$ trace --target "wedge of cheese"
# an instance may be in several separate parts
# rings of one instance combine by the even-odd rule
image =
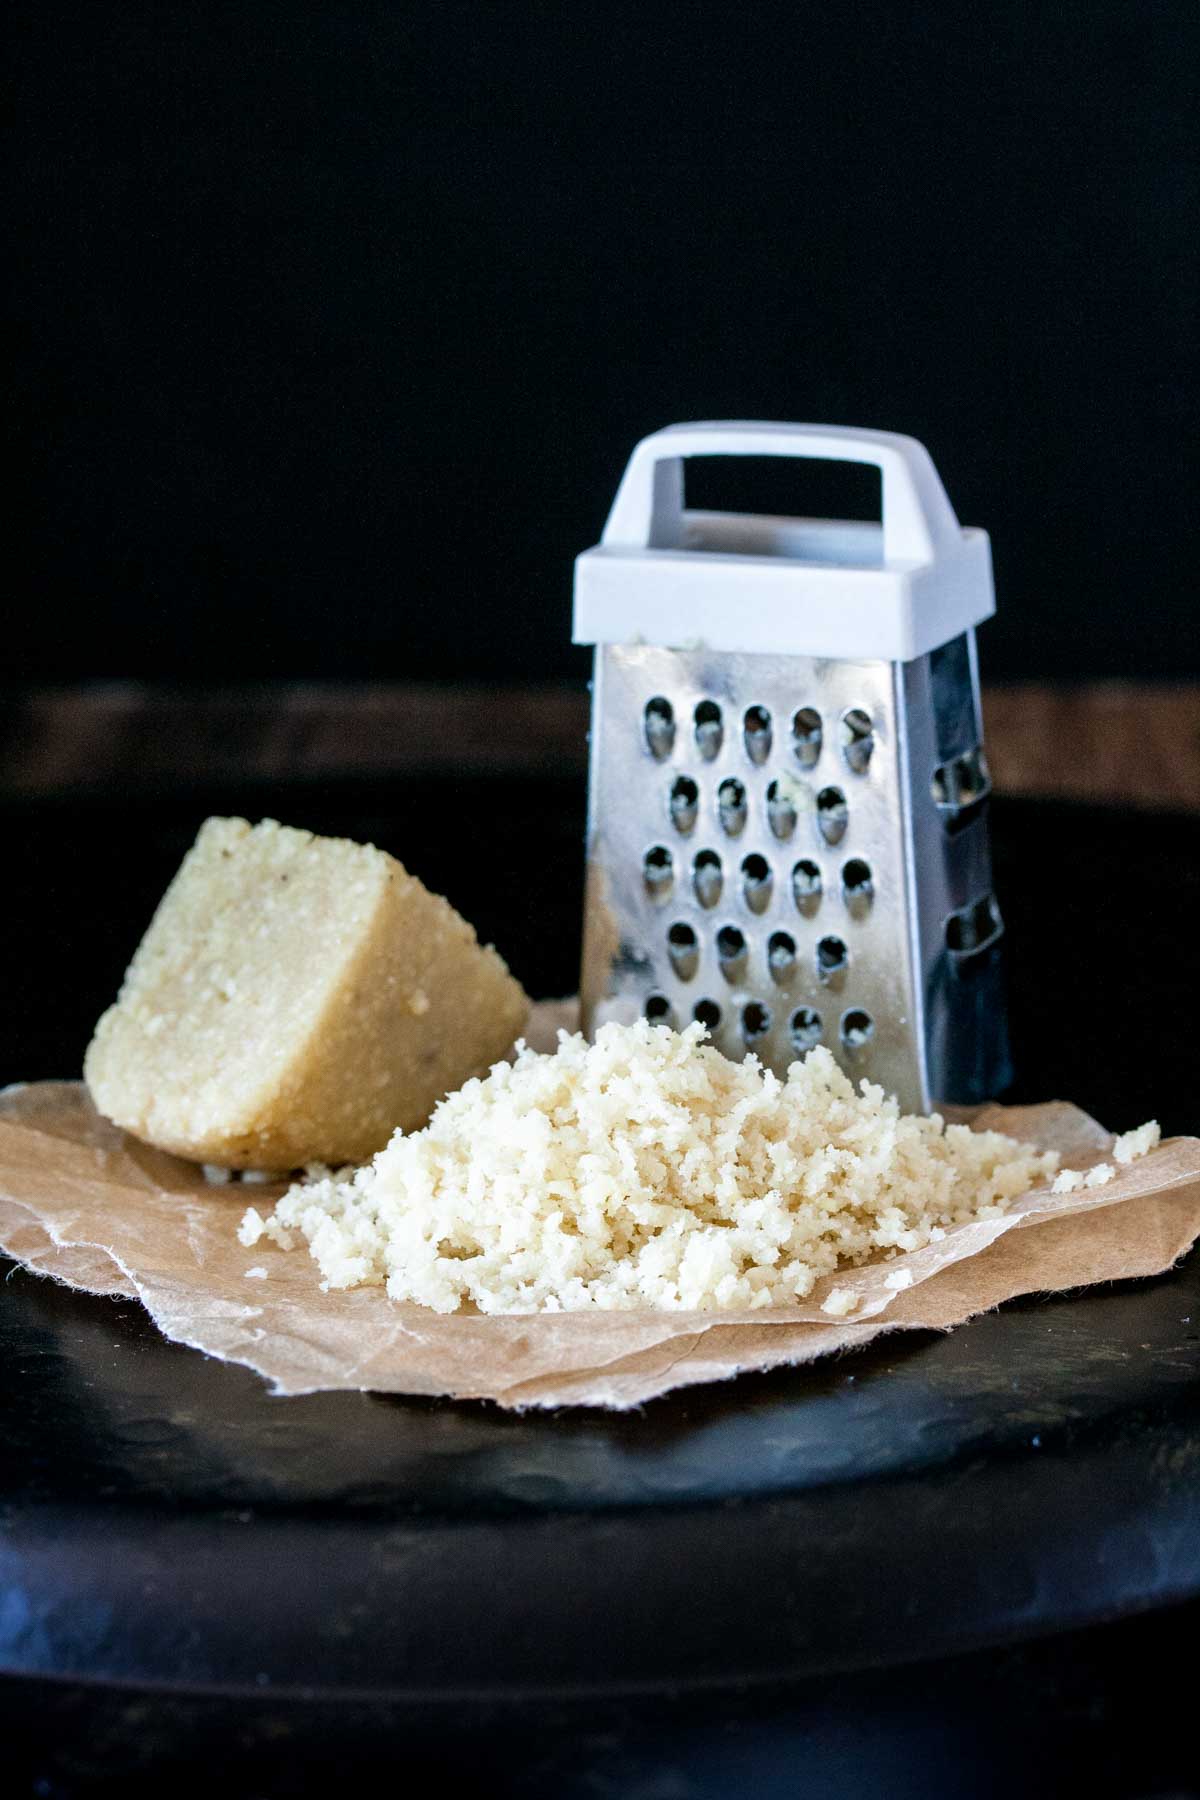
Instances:
[[[99,1112],[147,1143],[191,1159],[233,1168],[289,1169],[314,1161],[336,1164],[368,1160],[397,1129],[420,1127],[442,1096],[505,1055],[526,1020],[528,1000],[494,949],[480,947],[472,927],[382,851],[264,821],[208,819],[161,903],[132,961],[116,1004],[102,1016],[85,1058],[85,1078]]]

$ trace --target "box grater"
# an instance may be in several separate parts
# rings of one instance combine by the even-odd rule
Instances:
[[[595,645],[582,990],[584,1030],[642,1015],[682,1027],[698,1018],[727,1056],[754,1054],[776,1071],[823,1042],[853,1076],[877,1081],[909,1110],[988,1099],[1010,1080],[999,959],[1003,926],[992,888],[986,805],[990,785],[982,742],[974,627],[994,612],[989,540],[983,531],[960,527],[929,455],[914,439],[875,431],[782,424],[721,422],[667,427],[637,445],[599,543],[576,561],[574,641]],[[685,510],[683,464],[690,457],[736,454],[869,463],[881,470],[882,518],[877,524]]]

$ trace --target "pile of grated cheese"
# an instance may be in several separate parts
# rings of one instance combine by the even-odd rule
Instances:
[[[267,1220],[249,1208],[238,1235],[247,1247],[266,1237],[285,1249],[304,1239],[330,1288],[385,1284],[390,1297],[450,1313],[469,1302],[485,1314],[643,1308],[702,1310],[762,1307],[804,1299],[820,1276],[921,1247],[968,1220],[994,1216],[1057,1169],[1058,1159],[996,1132],[977,1132],[933,1117],[903,1116],[881,1088],[865,1082],[858,1093],[826,1049],[818,1047],[780,1079],[751,1058],[736,1065],[704,1042],[699,1024],[682,1032],[643,1022],[602,1027],[593,1043],[563,1032],[554,1055],[525,1049],[441,1101],[424,1129],[395,1135],[369,1166],[335,1175],[326,1171],[292,1187]]]

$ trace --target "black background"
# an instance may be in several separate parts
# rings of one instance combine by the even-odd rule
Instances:
[[[558,677],[586,666],[567,642],[571,557],[597,537],[628,450],[643,432],[680,417],[755,416],[867,424],[912,432],[928,443],[962,519],[992,531],[1001,613],[983,641],[988,676],[1176,674],[1197,668],[1190,561],[1198,181],[1192,104],[1200,12],[1190,0],[979,6],[507,3],[142,5],[40,0],[15,11],[18,99],[13,147],[15,427],[22,472],[10,549],[12,680],[137,675],[175,681],[273,676]],[[796,509],[853,509],[857,493],[808,484]]]

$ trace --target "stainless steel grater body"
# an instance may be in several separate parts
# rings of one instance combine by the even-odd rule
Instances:
[[[827,1044],[848,1072],[879,1083],[907,1109],[986,1098],[1007,1081],[994,901],[982,933],[971,911],[991,894],[983,767],[972,643],[966,634],[943,652],[904,665],[611,646],[598,648],[594,670],[582,996],[586,1029],[647,1015],[682,1028],[698,1017],[722,1052],[736,1059],[751,1051],[779,1073],[818,1042]],[[965,760],[976,783],[952,805],[934,798],[936,771]]]
[[[576,562],[575,640],[595,644],[582,991],[584,1030],[645,1015],[681,1027],[698,1018],[729,1057],[753,1053],[778,1072],[822,1042],[852,1075],[875,1080],[910,1110],[990,1098],[1010,1079],[999,960],[1003,926],[992,889],[986,813],[989,784],[983,747],[973,626],[993,611],[987,534],[959,526],[926,452],[910,438],[825,427],[724,423],[667,428],[636,447],[600,544]],[[875,462],[882,476],[882,518],[878,525],[689,511],[684,507],[683,464],[690,456],[734,453]]]

